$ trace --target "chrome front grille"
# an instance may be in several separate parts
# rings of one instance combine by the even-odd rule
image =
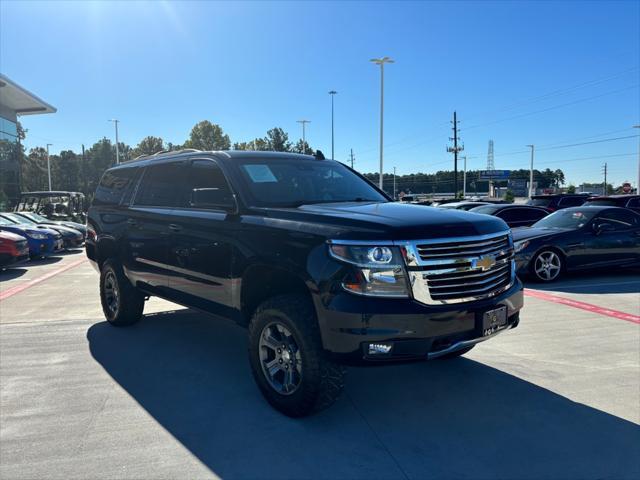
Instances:
[[[409,242],[403,244],[412,291],[415,299],[426,304],[439,304],[458,303],[477,300],[494,296],[509,288],[513,283],[515,275],[513,261],[513,243],[509,231],[496,234],[472,237],[449,238]]]

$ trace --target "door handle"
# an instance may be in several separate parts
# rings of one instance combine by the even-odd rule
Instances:
[[[182,228],[180,225],[174,224],[169,224],[169,229],[174,232],[178,232],[182,230]]]

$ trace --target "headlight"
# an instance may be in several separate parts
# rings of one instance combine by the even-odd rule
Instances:
[[[402,257],[399,248],[394,246],[365,246],[334,244],[329,244],[330,255],[339,260],[354,265],[353,269],[342,282],[342,287],[349,292],[364,295],[386,297],[408,297],[408,291]]]
[[[35,231],[26,231],[27,235],[33,239],[40,240],[44,240],[48,238],[47,234]]]
[[[521,251],[527,247],[530,243],[530,241],[529,240],[525,240],[523,241],[515,242],[514,245],[514,253],[517,253]]]

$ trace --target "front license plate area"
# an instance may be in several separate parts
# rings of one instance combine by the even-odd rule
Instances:
[[[507,310],[506,305],[498,308],[483,312],[482,317],[482,336],[488,336],[506,327],[507,325]]]

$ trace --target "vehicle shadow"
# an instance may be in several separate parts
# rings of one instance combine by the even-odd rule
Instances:
[[[628,269],[619,269],[605,273],[601,270],[573,272],[566,273],[557,281],[550,283],[546,283],[536,282],[527,278],[522,278],[526,288],[545,291],[553,291],[557,292],[594,294],[617,293],[640,293],[640,269]]]
[[[60,256],[60,253],[56,253],[55,256],[51,256],[42,258],[37,258],[31,259],[27,265],[47,265],[56,263],[61,261],[62,260],[62,256]]]
[[[579,403],[471,359],[426,362],[371,368],[350,368],[345,395],[330,409],[315,416],[296,420],[284,417],[267,406],[253,382],[246,357],[246,331],[233,324],[186,310],[148,315],[138,324],[128,328],[113,328],[105,322],[92,325],[87,334],[91,355],[147,412],[213,472],[223,478],[577,478],[640,478],[640,427],[630,422]]]
[[[0,282],[10,280],[21,277],[23,275],[27,272],[27,269],[19,267],[13,267],[9,266],[6,270],[0,270]]]

